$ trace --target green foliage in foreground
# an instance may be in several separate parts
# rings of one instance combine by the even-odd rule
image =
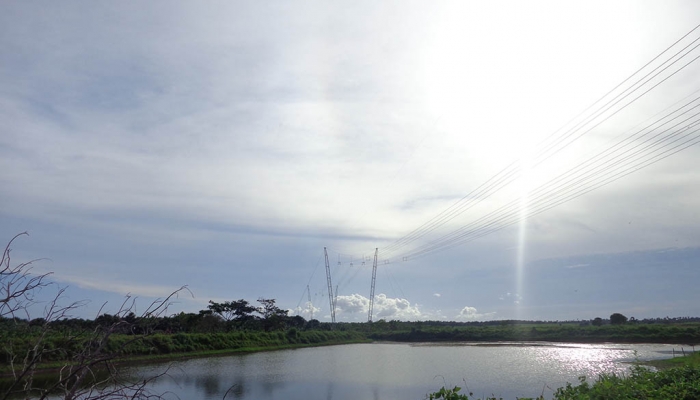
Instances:
[[[612,374],[601,375],[592,385],[583,378],[578,386],[569,385],[556,391],[554,398],[558,400],[619,399],[645,399],[649,400],[684,399],[700,399],[700,368],[686,367],[675,368],[654,372],[636,365],[628,376]]]
[[[569,383],[565,387],[557,389],[553,396],[553,400],[666,400],[670,399],[681,400],[693,400],[700,399],[700,368],[687,366],[658,371],[652,371],[640,366],[634,366],[629,375],[606,374],[600,375],[592,385],[583,377],[579,378],[581,382],[575,386]],[[459,393],[461,388],[457,387],[450,389],[443,387],[438,391],[427,396],[429,400],[441,399],[448,400],[471,400],[470,395]],[[492,397],[484,400],[502,400]],[[538,396],[538,400],[544,399]]]
[[[438,391],[428,395],[428,399],[431,400],[441,399],[450,400],[469,400],[469,397],[467,395],[459,393],[461,388],[456,386],[452,389],[448,389],[443,387]]]

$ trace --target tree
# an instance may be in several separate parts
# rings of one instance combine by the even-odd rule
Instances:
[[[250,321],[254,321],[257,317],[253,313],[258,311],[258,308],[251,305],[247,300],[241,299],[234,301],[230,301],[219,303],[209,300],[208,311],[217,315],[226,321],[228,329],[236,327],[240,328],[246,325]]]
[[[597,317],[593,319],[591,323],[594,326],[602,326],[603,322],[602,318],[598,317]]]
[[[287,318],[287,322],[288,326],[295,328],[301,329],[302,328],[306,325],[306,321],[302,316],[296,315],[295,316],[289,317]]]
[[[276,303],[276,299],[271,299],[259,298],[258,301],[263,305],[258,311],[262,316],[265,319],[276,317],[285,317],[289,314],[287,310],[283,310],[277,307],[275,303]]]
[[[266,331],[272,330],[283,329],[285,325],[285,322],[288,316],[288,311],[280,309],[276,305],[276,299],[271,299],[259,298],[258,301],[263,305],[257,311],[263,316],[263,326]]]
[[[614,325],[619,325],[623,324],[627,322],[627,317],[619,313],[613,313],[610,317],[610,323]]]
[[[210,333],[223,332],[226,328],[224,323],[221,318],[217,315],[212,313],[200,313],[193,331],[204,333]]]
[[[305,329],[309,330],[318,329],[320,328],[321,324],[317,319],[312,319],[306,322]]]
[[[247,300],[241,299],[235,301],[229,301],[221,303],[214,302],[210,300],[207,308],[220,316],[226,321],[237,320],[245,320],[253,317],[252,313],[258,310],[257,308],[251,305]]]
[[[139,316],[133,314],[135,300],[128,294],[115,315],[104,314],[93,330],[81,329],[60,329],[60,322],[70,317],[71,312],[85,303],[73,302],[64,305],[64,289],[47,279],[50,274],[31,275],[31,265],[38,260],[13,264],[11,258],[11,246],[17,238],[28,234],[24,232],[13,237],[8,243],[0,259],[0,319],[11,321],[3,332],[4,346],[1,355],[10,370],[9,381],[0,391],[0,400],[21,397],[43,399],[56,396],[59,392],[65,400],[80,399],[84,400],[101,399],[157,399],[161,396],[148,392],[147,385],[161,375],[129,382],[119,372],[114,363],[121,357],[126,346],[143,339],[153,331],[149,326],[165,313],[173,298],[187,287],[182,287],[163,299],[156,300]],[[38,367],[44,361],[55,361],[64,362],[57,375],[40,386],[33,381]],[[32,319],[30,315],[40,302],[37,296],[40,291],[44,293],[53,287],[57,293],[45,304],[42,316]],[[110,340],[113,334],[121,332],[133,332],[137,323],[142,334],[135,335],[115,348]],[[25,316],[26,321],[18,317]]]

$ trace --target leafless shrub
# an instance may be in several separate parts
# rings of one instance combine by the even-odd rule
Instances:
[[[152,323],[165,314],[175,298],[181,293],[190,291],[184,285],[164,298],[153,301],[139,317],[134,319],[135,299],[128,294],[113,318],[113,322],[105,325],[99,324],[91,331],[61,332],[63,347],[48,346],[48,336],[59,334],[52,329],[52,322],[71,317],[70,313],[86,303],[74,302],[63,304],[65,290],[49,280],[50,273],[32,275],[31,264],[39,260],[11,264],[11,246],[18,237],[28,234],[24,232],[17,235],[8,242],[0,262],[0,319],[14,321],[16,325],[23,317],[30,321],[30,311],[39,305],[37,292],[54,285],[58,291],[45,306],[40,325],[26,332],[31,344],[21,349],[12,347],[12,340],[3,347],[8,361],[8,383],[0,394],[0,400],[22,397],[43,399],[59,396],[67,400],[128,399],[161,399],[162,395],[150,392],[148,387],[153,381],[166,375],[168,371],[146,378],[140,377],[135,380],[121,374],[115,363],[123,359],[125,348],[153,334]],[[48,383],[36,384],[37,369],[42,361],[58,358],[64,360]],[[124,332],[131,333],[128,340],[122,340],[116,348],[110,341],[113,335]]]
[[[31,305],[35,303],[35,295],[38,290],[51,284],[47,279],[50,273],[35,275],[30,274],[32,263],[39,260],[33,260],[12,265],[11,260],[11,245],[17,238],[23,235],[28,235],[27,231],[14,236],[7,244],[0,260],[0,317],[7,318],[9,317],[14,318],[21,314],[28,316],[27,311]]]

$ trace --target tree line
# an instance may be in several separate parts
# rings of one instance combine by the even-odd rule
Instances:
[[[104,313],[92,320],[88,319],[63,317],[48,320],[44,318],[26,319],[15,317],[0,316],[0,331],[17,331],[18,327],[23,326],[39,331],[45,326],[54,331],[81,330],[87,331],[109,327],[113,327],[113,334],[140,335],[152,333],[222,333],[234,331],[279,331],[293,328],[307,330],[313,329],[330,330],[332,325],[314,319],[309,321],[298,315],[290,316],[287,311],[277,307],[275,299],[260,298],[256,301],[261,305],[256,306],[244,299],[221,302],[209,301],[207,308],[196,313],[188,313],[182,312],[170,315],[147,316],[137,315],[133,312]]]

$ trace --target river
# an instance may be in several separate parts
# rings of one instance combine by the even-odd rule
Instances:
[[[679,345],[639,344],[569,344],[563,343],[437,344],[372,343],[320,347],[194,359],[172,362],[167,376],[157,380],[150,389],[158,393],[170,392],[172,398],[189,399],[231,399],[254,400],[269,399],[302,400],[419,400],[443,386],[461,386],[463,393],[473,392],[476,397],[494,396],[506,399],[543,395],[550,399],[554,391],[568,382],[577,383],[580,375],[592,379],[604,372],[626,373],[631,361],[670,358],[674,349],[680,351]],[[129,367],[127,373],[136,376],[149,376],[164,371],[166,364]]]

